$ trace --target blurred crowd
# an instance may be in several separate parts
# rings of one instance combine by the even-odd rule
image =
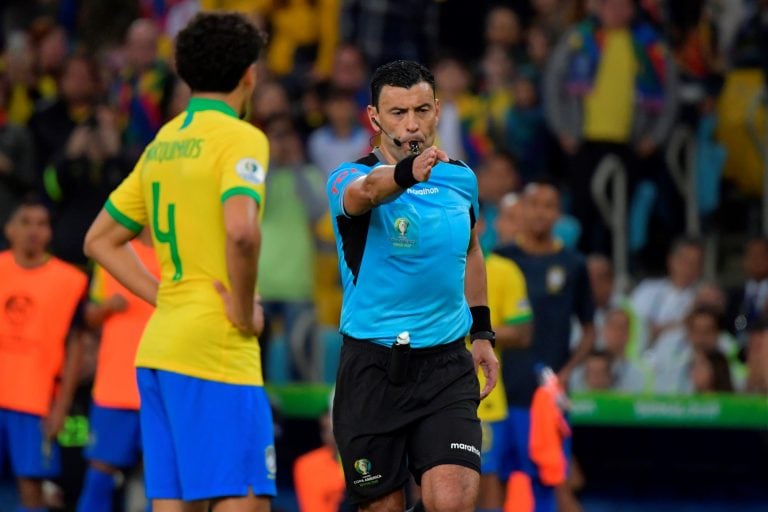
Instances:
[[[190,91],[174,74],[173,36],[201,9],[235,9],[249,14],[270,38],[267,53],[259,63],[259,83],[247,119],[265,131],[271,145],[259,273],[259,289],[268,323],[261,341],[267,382],[333,382],[339,343],[338,325],[341,297],[336,251],[325,191],[326,176],[342,162],[358,160],[378,142],[366,114],[369,74],[379,65],[394,59],[416,59],[432,68],[440,101],[439,144],[451,157],[466,162],[477,173],[482,214],[481,243],[486,254],[523,236],[548,215],[525,200],[525,186],[542,181],[558,186],[561,205],[551,229],[565,246],[577,249],[585,257],[595,308],[595,345],[583,364],[569,375],[569,390],[672,394],[768,392],[768,241],[759,217],[763,183],[768,61],[768,0],[523,0],[466,2],[454,0],[4,0],[0,6],[0,221],[4,226],[16,205],[32,197],[43,201],[52,215],[51,253],[91,274],[93,268],[82,252],[84,234],[110,193],[128,173],[162,124],[186,109]],[[607,155],[614,155],[625,171],[627,187],[626,223],[630,273],[629,287],[615,278],[612,249],[613,233],[593,199],[592,185],[596,170]],[[87,354],[73,414],[86,414],[99,343],[99,328],[81,328]],[[700,238],[693,237],[684,209],[695,194]],[[671,167],[677,165],[692,171],[694,186],[686,188]],[[731,266],[705,264],[733,248]],[[681,136],[692,151],[670,151]],[[332,450],[319,462],[334,466]],[[578,322],[574,321],[573,344],[580,339]],[[0,234],[0,251],[12,242]]]
[[[517,194],[529,183],[546,178],[562,190],[562,213],[553,229],[562,242],[586,255],[597,308],[597,348],[570,382],[573,389],[615,389],[634,392],[768,391],[764,368],[768,342],[758,319],[768,310],[768,241],[755,235],[762,229],[755,211],[761,194],[763,129],[765,72],[768,68],[768,2],[761,0],[539,0],[475,3],[470,11],[459,1],[265,0],[40,0],[3,2],[0,13],[0,224],[4,224],[14,205],[32,193],[44,200],[53,215],[51,253],[86,270],[90,267],[81,249],[85,232],[111,191],[128,173],[159,127],[185,108],[190,90],[173,74],[172,43],[174,35],[198,10],[225,8],[248,12],[269,36],[269,48],[260,65],[260,83],[248,119],[267,133],[271,149],[258,284],[270,325],[264,351],[269,359],[270,338],[286,345],[287,380],[328,381],[319,361],[323,342],[336,329],[341,297],[332,230],[325,197],[325,178],[340,162],[357,160],[377,142],[366,115],[369,73],[379,64],[399,57],[428,63],[435,74],[441,107],[438,143],[454,158],[463,160],[477,172],[485,226],[481,242],[486,253],[520,235],[530,215]],[[671,243],[685,232],[685,193],[668,168],[667,142],[682,129],[695,144],[695,154],[681,156],[696,173],[699,214],[705,234],[733,228],[744,236],[744,271],[733,273],[728,283],[701,279],[706,253],[713,249],[692,238]],[[629,247],[633,290],[614,288],[610,230],[592,198],[591,182],[598,164],[610,153],[618,157],[627,175]]]

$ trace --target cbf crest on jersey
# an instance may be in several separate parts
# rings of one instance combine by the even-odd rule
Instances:
[[[548,268],[546,275],[546,285],[547,291],[551,294],[559,293],[565,284],[566,278],[565,270],[562,266],[556,265]]]

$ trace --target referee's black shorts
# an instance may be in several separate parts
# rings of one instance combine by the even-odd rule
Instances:
[[[333,430],[342,460],[348,493],[352,502],[359,504],[372,501],[401,488],[409,480],[409,469],[419,484],[423,474],[430,468],[444,464],[456,464],[480,471],[481,428],[477,415],[480,389],[471,354],[466,348],[463,339],[441,346],[411,350],[406,382],[401,385],[391,384],[386,375],[391,349],[370,342],[345,337],[341,353],[333,407]]]

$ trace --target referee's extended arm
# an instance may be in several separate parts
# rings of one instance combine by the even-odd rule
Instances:
[[[470,307],[477,306],[487,306],[487,289],[485,263],[475,228],[471,231],[470,244],[467,255],[465,281],[465,296]],[[472,343],[472,352],[475,368],[481,367],[486,377],[486,385],[479,395],[482,400],[495,388],[499,371],[499,364],[490,341],[479,339]]]
[[[343,202],[345,212],[351,216],[361,215],[395,195],[404,192],[395,180],[395,165],[382,165],[377,167],[364,177],[352,182],[345,188]],[[432,169],[439,161],[448,162],[449,158],[445,152],[434,146],[423,152],[412,161],[412,175],[416,182],[423,182],[429,179]]]

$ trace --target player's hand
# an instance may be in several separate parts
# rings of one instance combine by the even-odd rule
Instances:
[[[572,136],[567,134],[562,134],[564,135],[560,135],[559,140],[561,147],[567,155],[573,155],[578,151],[579,144],[578,140]]]
[[[445,152],[435,146],[426,149],[414,159],[413,164],[412,171],[414,178],[419,182],[424,182],[428,180],[431,174],[432,169],[439,161],[448,162],[449,158]]]
[[[46,439],[53,439],[60,433],[63,428],[67,415],[70,406],[60,400],[55,400],[47,416],[43,420],[43,432]]]
[[[253,325],[256,336],[260,336],[263,332],[265,321],[264,309],[261,303],[261,298],[259,294],[256,294],[254,298]]]
[[[635,149],[636,152],[640,157],[644,158],[649,156],[656,151],[657,145],[650,137],[645,137],[640,140]]]
[[[488,396],[495,386],[499,375],[499,363],[490,341],[486,340],[478,339],[472,342],[471,350],[476,372],[481,367],[486,379],[485,388],[481,390],[480,397],[481,400]]]
[[[121,312],[127,309],[128,303],[126,299],[122,295],[118,294],[114,294],[105,301],[104,305],[107,309],[109,313]]]
[[[264,318],[263,309],[259,301],[260,298],[257,294],[254,298],[253,310],[249,319],[243,319],[240,315],[236,314],[231,294],[220,281],[215,281],[214,286],[224,302],[226,315],[230,322],[245,336],[257,336],[262,332],[264,325]]]

